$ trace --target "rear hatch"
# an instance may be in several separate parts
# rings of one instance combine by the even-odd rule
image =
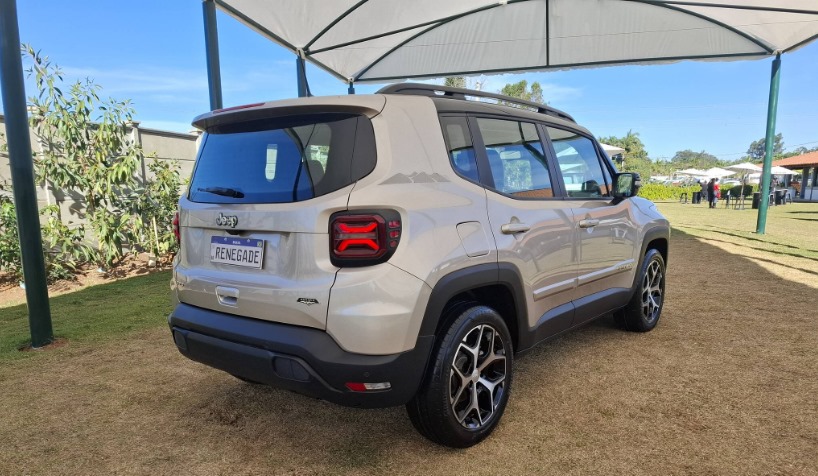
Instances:
[[[180,200],[180,256],[175,272],[179,300],[187,304],[242,316],[323,329],[326,325],[328,299],[338,269],[330,263],[329,218],[332,213],[346,209],[349,195],[356,181],[370,173],[375,165],[374,132],[369,118],[382,108],[378,109],[331,107],[320,113],[315,108],[272,108],[268,105],[230,113],[225,117],[212,113],[197,119],[196,125],[206,128],[187,195]]]

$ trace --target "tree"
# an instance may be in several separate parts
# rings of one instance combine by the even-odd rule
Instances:
[[[722,165],[722,162],[715,156],[704,151],[699,152],[695,152],[687,148],[686,150],[678,151],[670,161],[676,170],[690,168],[706,169]]]
[[[622,168],[625,171],[638,172],[645,180],[651,176],[653,163],[649,158],[646,150],[639,136],[639,133],[629,130],[625,137],[619,137],[612,136],[599,138],[600,142],[625,149]]]
[[[501,94],[529,101],[545,104],[543,97],[543,91],[541,85],[537,82],[532,83],[529,90],[528,84],[526,80],[522,80],[516,83],[510,83],[505,85],[500,92]]]
[[[466,83],[466,78],[461,76],[454,77],[446,77],[444,81],[444,86],[449,87],[466,88],[467,84]]]
[[[752,161],[760,162],[764,160],[766,153],[766,146],[765,139],[764,137],[751,143],[747,151],[748,159]],[[782,133],[777,133],[774,139],[773,157],[779,156],[783,153],[784,147],[783,137]]]
[[[35,160],[37,179],[51,188],[82,197],[85,208],[77,213],[88,221],[96,239],[98,252],[92,252],[100,265],[110,267],[124,256],[123,246],[127,244],[130,251],[138,251],[137,247],[147,241],[152,249],[160,252],[169,250],[174,244],[173,238],[158,240],[158,225],[168,229],[178,196],[179,184],[178,166],[174,163],[148,165],[154,177],[148,184],[141,184],[137,174],[145,160],[143,149],[131,139],[130,134],[134,113],[129,101],[101,100],[99,95],[101,88],[90,79],[75,82],[63,91],[61,69],[30,46],[24,45],[24,53],[33,62],[28,74],[34,78],[38,94],[29,98],[30,126],[42,148]],[[72,230],[57,228],[58,220],[52,223],[55,230],[65,235]],[[58,219],[59,207],[53,210]],[[84,251],[78,242],[75,249]]]

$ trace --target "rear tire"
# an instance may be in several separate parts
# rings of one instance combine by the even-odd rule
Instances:
[[[417,430],[427,438],[439,444],[455,448],[471,447],[484,439],[497,427],[509,399],[512,381],[512,367],[513,353],[511,337],[505,323],[497,312],[485,306],[474,305],[463,309],[444,332],[418,394],[406,406],[410,419]]]
[[[638,278],[636,286],[631,299],[627,306],[614,314],[615,321],[626,330],[637,332],[646,332],[652,330],[657,324],[663,308],[665,289],[665,265],[663,257],[658,250],[650,249],[646,254]]]

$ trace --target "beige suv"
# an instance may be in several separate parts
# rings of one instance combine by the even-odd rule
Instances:
[[[181,244],[171,284],[176,306],[168,319],[176,346],[183,355],[251,382],[271,385],[345,405],[367,407],[406,405],[413,426],[434,442],[453,447],[468,447],[487,437],[500,420],[511,392],[514,354],[611,312],[628,330],[647,331],[655,327],[662,310],[669,235],[668,223],[650,202],[638,197],[639,176],[617,172],[594,138],[565,113],[543,105],[476,91],[417,84],[398,84],[372,95],[300,98],[219,110],[198,117],[193,124],[205,131],[188,193],[180,200],[177,233]]]

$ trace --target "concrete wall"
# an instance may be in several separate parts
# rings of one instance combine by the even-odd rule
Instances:
[[[197,149],[197,140],[200,134],[190,134],[141,128],[138,123],[134,123],[130,131],[132,140],[141,144],[146,156],[152,155],[155,157],[147,157],[141,168],[142,179],[149,178],[148,163],[153,160],[169,160],[174,159],[178,161],[182,178],[187,179],[191,175]],[[68,195],[59,190],[48,191],[42,186],[38,186],[38,203],[40,207],[50,204],[59,203],[63,220],[67,222],[79,223],[78,214],[84,207],[82,197]],[[8,155],[7,151],[1,151],[0,156],[0,181],[11,182],[11,178]],[[32,150],[35,154],[40,150],[36,138],[32,132],[31,137]],[[5,117],[0,113],[0,133],[5,134]]]

